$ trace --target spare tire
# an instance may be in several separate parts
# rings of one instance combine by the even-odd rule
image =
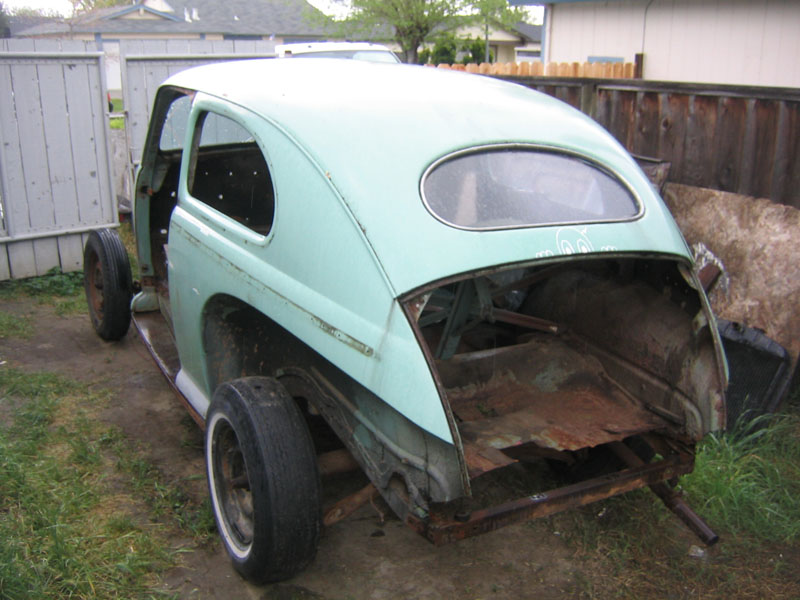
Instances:
[[[95,331],[102,339],[110,341],[121,339],[126,334],[130,324],[131,316],[130,306],[133,289],[130,264],[126,250],[116,232],[110,229],[99,229],[90,233],[84,249],[84,285],[90,317]]]

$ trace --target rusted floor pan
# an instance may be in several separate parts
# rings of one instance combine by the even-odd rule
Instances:
[[[606,374],[598,360],[570,348],[562,339],[544,334],[535,336],[530,342],[515,346],[458,355],[438,364],[452,410],[457,418],[469,471],[473,476],[514,461],[498,451],[524,444],[534,444],[540,448],[554,450],[575,450],[621,440],[632,435],[662,428],[667,425],[661,418],[645,409],[616,385]]]

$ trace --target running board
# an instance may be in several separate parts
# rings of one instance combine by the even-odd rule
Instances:
[[[174,391],[193,419],[204,431],[205,421],[202,415],[198,412],[179,388],[176,383],[180,368],[180,362],[177,349],[166,320],[159,311],[138,312],[132,315],[133,322],[139,335],[157,366],[167,379]]]

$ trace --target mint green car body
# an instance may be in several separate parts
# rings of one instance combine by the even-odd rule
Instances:
[[[415,67],[336,61],[288,61],[266,60],[210,65],[178,73],[162,85],[164,93],[189,95],[191,105],[183,141],[176,202],[168,220],[167,281],[157,275],[153,201],[159,123],[153,124],[138,182],[134,215],[143,290],[133,300],[134,316],[160,308],[170,325],[181,366],[174,382],[197,417],[203,418],[220,378],[209,358],[213,353],[206,322],[211,306],[232,302],[263,315],[371,395],[373,401],[354,400],[351,452],[374,452],[376,438],[400,455],[407,451],[421,460],[413,448],[418,439],[441,455],[419,469],[437,472],[435,490],[422,490],[420,497],[440,503],[469,494],[468,460],[464,459],[457,425],[406,305],[434,283],[503,268],[561,264],[569,260],[635,256],[673,263],[696,291],[705,318],[711,359],[704,368],[713,389],[684,407],[682,435],[695,441],[724,423],[725,368],[708,303],[692,271],[692,255],[661,198],[627,152],[594,121],[556,100],[520,86],[483,77]],[[450,226],[434,216],[421,198],[422,179],[429,167],[451,154],[481,148],[522,147],[567,154],[600,166],[626,187],[640,207],[636,216],[611,222],[545,225],[481,231]],[[190,193],[191,155],[196,120],[208,111],[227,117],[251,133],[266,160],[274,190],[274,214],[269,232],[264,235],[206,205]],[[424,500],[411,501],[408,513],[423,518],[427,510]],[[385,479],[377,484],[382,493],[389,489]]]

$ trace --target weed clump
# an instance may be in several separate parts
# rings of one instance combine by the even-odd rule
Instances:
[[[800,456],[800,415],[765,415],[748,424],[743,423],[730,433],[709,435],[698,450],[695,471],[683,478],[682,483],[688,494],[707,519],[735,535],[745,535],[759,540],[789,543],[800,540]]]

